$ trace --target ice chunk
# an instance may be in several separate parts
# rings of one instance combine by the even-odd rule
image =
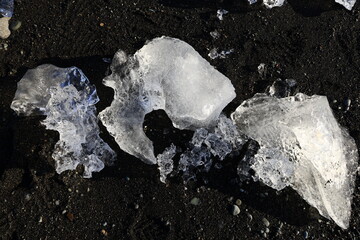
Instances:
[[[284,4],[285,0],[263,0],[263,3],[266,7],[270,9],[274,7],[280,7]]]
[[[248,0],[249,4],[253,4],[257,2],[257,0]]]
[[[227,56],[228,55],[234,52],[234,49],[227,50],[223,50],[220,52],[219,53],[217,48],[213,48],[215,49],[212,49],[208,55],[211,59],[221,58],[222,59],[226,58]]]
[[[356,0],[336,0],[334,1],[344,6],[346,9],[351,10],[355,4],[356,2]]]
[[[215,39],[218,39],[221,35],[217,30],[213,30],[215,31],[210,32],[211,37]]]
[[[84,166],[84,177],[91,177],[91,173],[101,171],[104,167],[104,163],[111,164],[116,158],[116,154],[99,136],[100,131],[97,122],[96,109],[95,105],[99,100],[96,91],[95,86],[91,84],[81,70],[75,67],[65,68],[59,68],[49,64],[45,64],[26,72],[25,76],[18,82],[18,87],[13,101],[11,107],[17,114],[26,115],[40,114],[48,116],[42,123],[48,129],[59,131],[60,139],[56,144],[52,156],[56,162],[56,171],[60,173],[67,170],[73,170],[80,164]]]
[[[342,228],[348,228],[351,212],[351,203],[354,186],[355,175],[357,168],[358,152],[354,141],[345,130],[340,127],[333,115],[326,97],[314,95],[310,97],[303,94],[298,94],[293,97],[287,97],[281,99],[263,94],[256,94],[254,97],[242,103],[231,116],[239,129],[260,144],[260,148],[255,156],[251,167],[255,170],[257,178],[272,188],[280,190],[287,186],[291,186],[311,205],[318,209],[321,215],[327,218],[332,219]]]
[[[0,15],[2,15],[4,17],[12,17],[14,8],[14,0],[0,0]]]
[[[195,130],[191,143],[191,147],[184,153],[180,156],[179,169],[182,172],[184,181],[195,180],[197,172],[209,172],[213,162],[213,157],[218,157],[219,160],[223,160],[228,155],[233,152],[240,150],[245,142],[245,138],[238,132],[236,127],[231,120],[223,115],[221,115],[215,128],[211,131],[202,128]]]
[[[216,70],[188,44],[180,40],[166,37],[160,37],[149,42],[132,56],[127,56],[122,50],[116,53],[111,66],[112,74],[104,79],[104,84],[114,89],[114,99],[111,105],[99,114],[100,119],[122,149],[149,164],[155,164],[156,160],[153,150],[153,144],[146,136],[143,130],[143,122],[146,114],[158,109],[163,109],[172,121],[174,126],[181,129],[207,128],[216,124],[217,119],[222,110],[235,96],[234,88],[229,79]]]
[[[217,10],[217,16],[220,21],[224,20],[223,19],[223,15],[228,14],[228,11],[224,9],[221,9]]]
[[[157,161],[159,172],[160,170],[160,181],[164,183],[166,182],[166,178],[168,174],[170,174],[173,170],[174,166],[172,158],[176,155],[176,146],[172,144],[171,145],[170,147],[165,149],[163,153],[158,155],[157,157]]]

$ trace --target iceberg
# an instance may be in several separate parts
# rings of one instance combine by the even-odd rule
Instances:
[[[128,56],[121,50],[116,53],[111,65],[112,74],[103,80],[103,84],[114,89],[114,99],[110,107],[99,113],[99,118],[118,144],[122,150],[140,159],[148,164],[156,164],[152,141],[147,138],[143,130],[143,123],[146,114],[159,109],[163,109],[177,128],[194,130],[198,128],[208,128],[214,126],[221,112],[226,105],[235,98],[235,92],[230,80],[213,67],[193,48],[185,42],[178,39],[166,37],[162,37],[154,39],[146,44],[132,56]]]
[[[56,170],[59,174],[67,170],[74,170],[79,164],[84,166],[84,177],[88,178],[92,176],[92,172],[97,172],[103,169],[105,164],[111,165],[116,160],[116,154],[99,136],[100,132],[97,118],[95,105],[99,100],[97,95],[95,86],[91,84],[81,70],[75,67],[65,68],[59,68],[49,64],[44,64],[34,69],[28,70],[24,76],[18,83],[18,87],[13,100],[11,107],[18,115],[45,115],[46,119],[42,123],[48,129],[58,131],[61,139],[56,143],[52,156],[56,163]]]
[[[263,94],[257,94],[252,98],[243,102],[231,116],[239,130],[259,143],[260,147],[251,162],[251,167],[255,172],[255,178],[278,191],[288,186],[295,190],[312,206],[318,209],[322,216],[334,220],[336,224],[345,229],[348,228],[351,214],[351,204],[357,170],[358,152],[354,139],[349,136],[348,132],[338,124],[332,112],[326,97],[317,95],[311,96],[299,93],[294,96],[280,98]]]

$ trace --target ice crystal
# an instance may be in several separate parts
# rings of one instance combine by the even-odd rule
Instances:
[[[280,190],[287,186],[291,186],[311,205],[318,209],[321,215],[327,218],[332,219],[342,228],[348,228],[351,212],[351,203],[358,157],[357,148],[354,141],[345,130],[340,127],[333,115],[326,97],[314,95],[310,97],[303,94],[298,94],[292,97],[278,98],[264,94],[257,94],[252,98],[243,102],[232,115],[233,120],[240,130],[259,143],[260,149],[251,161],[251,167],[256,173],[256,178],[275,189]]]
[[[60,173],[67,170],[74,170],[79,164],[84,166],[84,177],[91,177],[92,172],[97,172],[103,169],[105,163],[110,164],[116,159],[116,154],[99,136],[100,131],[97,122],[96,109],[95,105],[99,100],[96,91],[95,86],[91,84],[81,70],[75,67],[65,68],[59,68],[52,65],[45,64],[26,72],[25,76],[18,82],[18,87],[11,107],[18,115],[30,115],[39,114],[48,116],[42,123],[48,129],[59,131],[60,140],[56,144],[52,156],[55,160],[56,164],[56,171]]]
[[[163,153],[158,155],[157,157],[157,161],[158,167],[160,174],[160,181],[164,183],[166,182],[166,178],[168,174],[169,174],[173,171],[174,165],[173,158],[176,154],[176,146],[172,144],[171,145],[170,147],[165,149]]]
[[[143,122],[146,114],[158,109],[163,109],[172,121],[174,126],[181,129],[209,128],[215,124],[218,117],[222,110],[235,96],[234,88],[229,79],[216,70],[188,44],[180,40],[166,37],[160,37],[149,42],[132,56],[127,56],[122,50],[116,53],[111,66],[112,74],[104,79],[104,84],[114,89],[115,95],[111,106],[102,111],[99,116],[104,125],[117,142],[121,149],[139,158],[149,164],[156,164],[153,148],[153,144],[146,136],[143,130]]]

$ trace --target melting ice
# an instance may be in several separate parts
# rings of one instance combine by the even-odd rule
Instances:
[[[275,189],[280,190],[287,186],[291,186],[311,205],[318,209],[321,215],[327,218],[332,219],[342,228],[348,228],[351,212],[351,203],[357,166],[358,154],[355,142],[343,128],[341,128],[334,117],[326,97],[322,96],[307,96],[303,94],[298,94],[292,97],[278,98],[264,94],[257,94],[252,98],[243,102],[231,116],[234,122],[242,132],[259,143],[260,148],[251,163],[251,167],[256,173],[256,177],[267,185]]]
[[[99,114],[101,121],[122,149],[149,164],[156,164],[153,148],[153,144],[146,136],[143,130],[143,123],[146,114],[158,109],[163,109],[172,121],[174,126],[180,129],[187,129],[208,128],[216,124],[217,119],[222,110],[235,96],[234,88],[229,79],[215,69],[188,44],[178,39],[163,37],[150,41],[132,56],[128,56],[122,51],[118,51],[115,55],[111,66],[112,74],[103,80],[104,84],[114,89],[114,99],[111,105]]]
[[[59,68],[53,65],[45,64],[26,72],[25,76],[18,82],[18,87],[13,100],[11,107],[17,114],[26,116],[39,114],[48,116],[42,123],[48,129],[59,131],[60,139],[56,144],[52,156],[56,162],[56,171],[60,173],[67,170],[74,170],[80,164],[84,166],[84,177],[91,177],[92,172],[97,172],[103,169],[105,164],[111,164],[116,158],[116,154],[99,136],[100,131],[97,122],[96,109],[95,105],[99,100],[96,91],[95,86],[91,84],[81,70],[75,67],[65,68]]]
[[[14,8],[14,0],[0,0],[0,15],[4,16],[5,17],[12,17]]]

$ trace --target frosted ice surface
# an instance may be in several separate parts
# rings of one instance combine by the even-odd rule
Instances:
[[[191,143],[191,147],[184,153],[180,156],[179,169],[183,174],[183,178],[186,182],[196,179],[196,172],[208,172],[213,164],[213,157],[218,157],[219,160],[223,160],[228,155],[233,152],[240,150],[245,142],[245,138],[238,132],[236,127],[228,117],[221,115],[215,128],[211,131],[201,128],[197,129],[194,133]]]
[[[116,52],[111,66],[112,74],[104,79],[103,83],[114,89],[114,99],[111,105],[99,114],[101,121],[122,149],[149,164],[156,164],[153,148],[153,144],[146,136],[143,130],[143,122],[146,114],[158,109],[163,109],[172,121],[174,126],[181,129],[188,129],[207,128],[216,124],[217,119],[222,110],[235,96],[234,88],[229,79],[215,69],[188,44],[178,39],[162,37],[149,42],[132,56],[128,56],[122,51]]]
[[[223,15],[228,14],[228,11],[224,9],[221,9],[217,10],[217,16],[220,21],[224,20],[223,19]]]
[[[56,171],[60,173],[67,170],[73,170],[80,164],[84,166],[84,177],[91,177],[92,172],[98,172],[104,168],[104,163],[111,164],[116,158],[116,154],[99,136],[100,131],[97,122],[96,109],[95,105],[99,100],[96,91],[95,86],[91,84],[81,70],[75,67],[65,68],[60,68],[47,64],[27,71],[25,75],[18,83],[18,87],[13,101],[11,107],[17,114],[26,115],[40,114],[48,116],[42,123],[48,129],[59,131],[60,139],[56,144],[52,156],[56,162]]]
[[[14,0],[0,0],[0,15],[1,15],[5,17],[12,17],[14,8]]]
[[[168,174],[170,174],[173,170],[174,166],[173,162],[173,158],[176,154],[176,146],[172,144],[171,145],[170,147],[165,149],[163,153],[158,155],[157,158],[158,170],[159,168],[160,174],[160,181],[164,183],[166,182],[166,178]]]
[[[266,7],[270,9],[274,7],[280,7],[284,4],[285,0],[263,0],[263,3]]]
[[[356,2],[356,0],[336,0],[334,1],[344,6],[346,9],[351,10],[355,4]]]
[[[280,98],[273,97],[263,94],[257,94],[252,98],[243,102],[232,115],[232,119],[239,129],[260,144],[260,148],[255,156],[251,167],[255,170],[257,178],[272,188],[280,190],[287,186],[291,186],[311,205],[318,209],[322,216],[333,219],[341,228],[348,228],[351,212],[351,203],[354,186],[355,175],[357,168],[358,152],[354,141],[345,130],[340,127],[333,115],[326,97],[314,95],[310,97],[303,94],[298,94],[292,97]]]

